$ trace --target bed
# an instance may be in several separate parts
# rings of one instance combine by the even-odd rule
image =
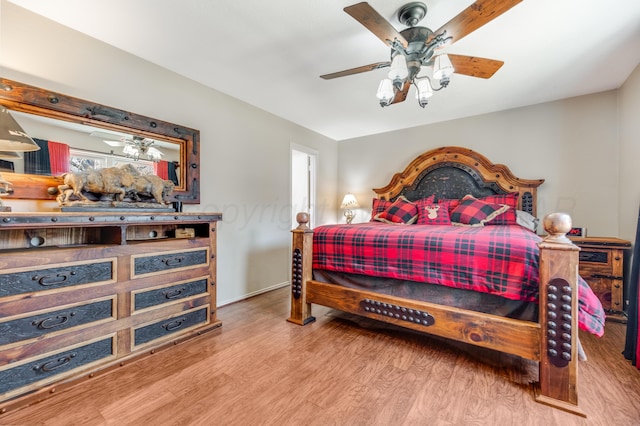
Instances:
[[[493,163],[475,151],[459,147],[443,147],[426,152],[415,159],[401,172],[394,175],[388,185],[374,190],[372,221],[366,223],[322,226],[312,230],[308,227],[309,217],[304,213],[298,214],[298,227],[293,230],[290,321],[301,326],[314,321],[311,304],[317,304],[433,335],[506,353],[539,363],[539,377],[535,393],[536,401],[586,417],[578,402],[579,328],[597,335],[603,334],[604,313],[597,298],[578,274],[578,248],[565,236],[572,226],[570,216],[560,213],[548,214],[542,222],[545,238],[539,237],[533,229],[537,212],[537,189],[545,180],[517,179],[506,166]],[[448,211],[450,223],[441,222],[434,210]],[[468,218],[469,208],[482,207],[480,224],[474,211]],[[417,217],[407,211],[414,206],[421,212]]]

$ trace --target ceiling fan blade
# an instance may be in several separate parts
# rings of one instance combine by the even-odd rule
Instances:
[[[393,100],[390,104],[394,104],[399,103],[405,101],[411,84],[409,81],[406,81],[403,86],[401,90],[397,90]]]
[[[489,59],[469,56],[462,55],[448,54],[448,56],[455,70],[455,73],[474,77],[487,79],[493,76],[504,63],[503,61]]]
[[[394,39],[396,39],[406,48],[408,44],[407,40],[382,16],[366,2],[362,2],[344,8],[344,11],[359,22],[386,44],[390,46]]]
[[[320,77],[326,80],[346,76],[366,72],[390,66],[390,62],[380,62],[354,68],[342,71],[329,74],[321,75]]]
[[[455,43],[467,35],[481,27],[515,6],[523,0],[478,0],[449,21],[436,31],[435,34],[439,34],[446,29],[446,37],[452,37],[452,43]]]

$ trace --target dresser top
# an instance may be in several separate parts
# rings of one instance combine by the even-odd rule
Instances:
[[[150,224],[169,224],[174,223],[178,224],[212,222],[222,220],[222,213],[206,212],[174,212],[140,213],[119,210],[111,212],[15,212],[0,212],[0,228],[36,228],[56,226],[112,226]]]
[[[570,237],[570,240],[575,244],[582,247],[583,246],[599,247],[606,248],[604,247],[625,248],[630,248],[631,246],[630,241],[622,239],[611,237]]]

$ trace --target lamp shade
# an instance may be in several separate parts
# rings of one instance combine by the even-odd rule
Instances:
[[[24,152],[31,151],[38,151],[40,148],[24,131],[21,127],[10,114],[6,108],[0,108],[0,151]]]
[[[441,54],[436,56],[434,60],[434,66],[433,77],[438,80],[448,77],[453,74],[455,70],[447,54]]]
[[[392,61],[390,70],[388,74],[389,79],[394,80],[401,80],[405,79],[408,75],[408,70],[405,56],[401,54],[397,54]]]
[[[342,209],[354,209],[359,208],[359,205],[354,195],[350,193],[347,193],[344,197],[341,206]]]
[[[395,95],[393,86],[393,82],[389,79],[383,79],[380,83],[376,96],[382,103],[389,104],[393,99]]]
[[[429,98],[433,95],[433,91],[429,81],[426,77],[425,79],[419,80],[416,84],[417,88],[416,97],[420,105],[424,107],[427,103]]]

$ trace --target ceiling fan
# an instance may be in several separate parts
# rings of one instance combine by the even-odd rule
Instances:
[[[158,162],[164,154],[158,149],[154,145],[157,142],[153,139],[136,136],[124,135],[120,136],[113,134],[102,132],[92,132],[91,136],[101,137],[106,144],[114,147],[119,146],[123,147],[123,153],[128,157],[138,161],[141,155],[145,155],[147,159],[154,162]]]
[[[347,7],[343,10],[355,19],[391,48],[391,61],[379,62],[321,76],[325,80],[391,67],[387,78],[383,79],[378,89],[377,97],[383,107],[404,101],[412,83],[417,89],[416,97],[420,106],[425,107],[434,91],[440,90],[448,86],[450,74],[454,73],[488,79],[503,65],[503,61],[468,56],[442,53],[440,49],[447,44],[452,44],[496,18],[523,0],[477,0],[472,4],[436,31],[417,25],[427,14],[427,6],[421,2],[411,2],[400,8],[397,15],[400,22],[409,27],[399,32],[366,2],[361,2]],[[423,67],[433,67],[432,77],[418,75]],[[433,80],[438,80],[438,85],[434,85]]]

